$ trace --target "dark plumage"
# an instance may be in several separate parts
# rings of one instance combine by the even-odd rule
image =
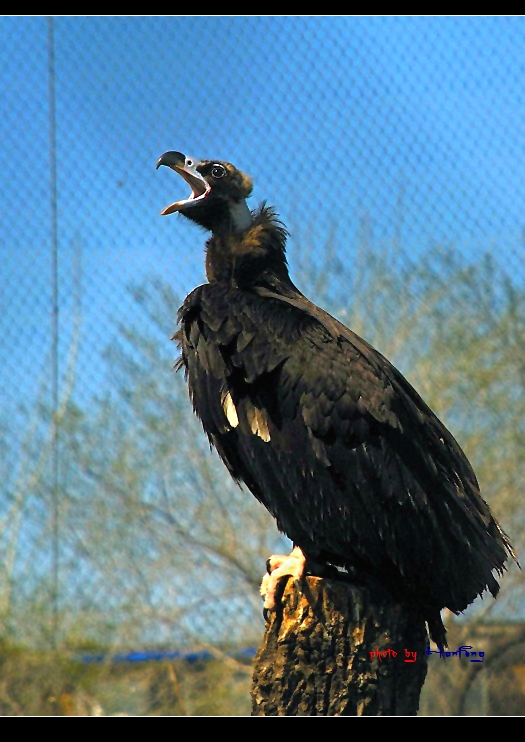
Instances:
[[[193,161],[178,152],[166,152],[157,162],[177,171],[192,187],[192,196],[165,209],[163,213],[178,212],[212,233],[206,243],[207,283],[190,292],[179,311],[181,359],[194,408],[209,439],[237,482],[244,483],[275,518],[278,526],[311,561],[336,566],[381,583],[394,595],[418,607],[429,625],[432,638],[440,645],[445,643],[445,631],[439,614],[443,607],[459,613],[487,589],[495,597],[500,587],[494,575],[502,574],[513,548],[479,493],[477,479],[459,444],[398,370],[372,346],[306,298],[290,280],[285,255],[286,230],[272,209],[264,205],[251,212],[245,203],[253,188],[250,178],[225,161]]]

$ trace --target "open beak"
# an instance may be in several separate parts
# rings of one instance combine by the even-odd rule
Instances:
[[[191,188],[191,195],[186,199],[178,201],[166,207],[160,214],[165,215],[179,211],[183,208],[194,204],[202,200],[207,196],[211,189],[207,182],[197,169],[200,162],[179,152],[169,151],[161,155],[156,164],[157,169],[162,165],[169,167],[179,174],[188,183]]]

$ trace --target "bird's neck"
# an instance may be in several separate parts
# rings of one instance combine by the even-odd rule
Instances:
[[[214,232],[206,244],[206,273],[209,282],[226,282],[242,288],[247,288],[267,281],[269,276],[275,276],[280,280],[289,280],[285,254],[286,231],[277,218],[273,210],[264,206],[254,212],[250,212],[245,202],[243,206],[237,203],[231,213],[230,229]]]
[[[253,216],[251,210],[250,210],[246,201],[243,200],[232,205],[230,209],[231,227],[231,232],[240,233],[250,229],[253,221]]]

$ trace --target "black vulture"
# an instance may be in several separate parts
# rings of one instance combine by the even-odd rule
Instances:
[[[278,527],[295,545],[289,559],[277,557],[270,559],[270,575],[262,582],[266,610],[274,607],[277,581],[284,575],[301,576],[312,564],[381,583],[392,594],[413,605],[427,623],[431,638],[442,647],[447,641],[440,613],[444,607],[458,614],[487,590],[495,597],[509,556],[515,558],[510,542],[481,496],[475,473],[457,441],[400,372],[384,356],[346,326],[306,298],[290,279],[285,252],[287,231],[275,211],[264,203],[252,212],[245,201],[252,191],[251,178],[226,161],[193,159],[174,151],[164,153],[156,164],[170,167],[190,185],[192,195],[165,208],[161,214],[178,212],[210,233],[205,244],[207,282],[191,291],[178,312],[180,356],[177,367],[184,369],[193,406],[209,439],[236,482],[247,487],[275,518]]]

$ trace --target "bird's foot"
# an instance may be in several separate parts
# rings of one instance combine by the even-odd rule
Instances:
[[[305,555],[299,547],[295,547],[289,555],[273,555],[267,561],[267,572],[262,581],[260,590],[261,594],[264,599],[263,614],[266,619],[269,612],[274,610],[278,599],[277,595],[279,584],[282,578],[292,576],[296,581],[300,581],[304,577],[306,560]]]

